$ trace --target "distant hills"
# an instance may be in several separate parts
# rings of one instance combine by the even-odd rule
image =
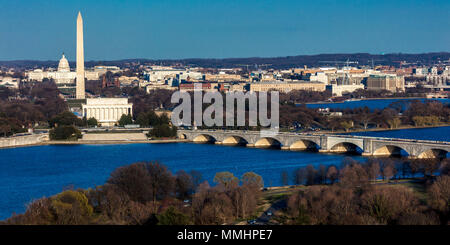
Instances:
[[[85,62],[86,67],[91,67],[97,65],[113,65],[121,67],[129,66],[132,63],[148,64],[171,65],[183,65],[198,66],[210,68],[227,68],[240,66],[245,67],[247,65],[254,68],[258,65],[263,65],[263,68],[288,68],[308,66],[309,67],[316,66],[333,66],[337,65],[342,66],[344,61],[348,61],[358,62],[358,65],[386,65],[399,67],[401,61],[407,63],[403,65],[431,65],[450,60],[450,52],[436,52],[434,53],[408,54],[401,53],[379,54],[360,53],[346,54],[330,54],[304,55],[280,57],[261,57],[212,59],[206,58],[170,59],[163,59],[159,60],[147,59],[128,59],[108,61],[89,61]],[[59,61],[17,60],[15,61],[0,61],[0,67],[13,67],[30,69],[30,68],[53,67],[57,67]],[[70,62],[71,67],[75,67],[75,62]]]

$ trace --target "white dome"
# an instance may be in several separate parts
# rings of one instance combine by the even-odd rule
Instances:
[[[61,59],[60,59],[58,67],[58,71],[62,71],[65,72],[65,71],[69,72],[70,70],[70,68],[68,60],[66,59],[64,54],[63,54]]]

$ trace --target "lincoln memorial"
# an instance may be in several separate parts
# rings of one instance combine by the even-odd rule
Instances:
[[[101,126],[114,126],[118,121],[122,115],[132,115],[132,104],[128,102],[128,98],[86,98],[86,104],[82,104],[82,110],[83,114],[82,116],[88,119],[92,117],[98,121]]]

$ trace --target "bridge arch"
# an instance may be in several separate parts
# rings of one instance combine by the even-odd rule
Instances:
[[[360,154],[364,151],[363,150],[361,147],[354,143],[350,142],[341,142],[334,144],[329,150],[329,152],[336,153],[345,153]]]
[[[223,140],[222,144],[227,145],[244,145],[248,144],[248,141],[244,138],[240,136],[238,136],[232,135],[227,137]]]
[[[278,140],[274,138],[270,137],[264,137],[259,139],[255,142],[254,146],[260,148],[280,148],[282,145],[282,143]]]
[[[371,155],[376,156],[408,156],[409,154],[410,153],[403,148],[395,145],[384,145],[374,150],[373,154]]]
[[[307,140],[304,139],[296,141],[289,145],[289,149],[291,150],[298,151],[310,150],[311,151],[316,151],[319,149],[319,145],[314,142],[310,140]]]
[[[441,149],[431,148],[433,149],[426,150],[419,154],[417,158],[424,159],[436,158],[440,159],[447,158],[447,156],[449,152],[445,150]]]
[[[213,143],[217,141],[216,138],[210,135],[206,134],[200,134],[195,136],[194,136],[192,140],[195,143]]]

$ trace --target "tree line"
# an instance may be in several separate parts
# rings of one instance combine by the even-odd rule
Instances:
[[[70,224],[75,225],[88,224],[177,225],[209,225],[231,224],[239,220],[252,219],[256,217],[264,185],[262,177],[252,172],[244,173],[240,179],[229,172],[218,172],[213,179],[215,186],[210,186],[197,171],[186,172],[182,170],[172,174],[167,167],[157,162],[140,162],[121,167],[113,171],[104,185],[86,189],[69,189],[51,197],[38,199],[30,203],[24,214],[16,214],[1,223],[6,224]],[[419,182],[419,186],[424,190],[416,190],[406,185],[383,183],[374,185],[373,180],[380,176],[388,179],[395,175],[389,164],[372,161],[365,163],[345,159],[340,168],[330,166],[324,171],[322,167],[306,167],[305,178],[300,189],[279,199],[286,203],[284,208],[274,214],[274,218],[283,224],[313,224],[355,225],[370,224],[409,225],[448,224],[450,220],[450,161],[443,161],[439,169],[439,175],[428,176],[425,182]]]
[[[294,103],[302,103],[312,101],[316,99],[326,99],[330,95],[326,92],[293,91],[280,94],[280,128],[285,129],[311,130],[315,128],[334,131],[338,130],[347,131],[358,129],[366,129],[370,127],[385,128],[397,128],[403,126],[430,126],[450,123],[450,106],[436,101],[431,102],[411,101],[406,101],[395,102],[383,109],[371,109],[364,107],[349,109],[331,109],[330,112],[343,112],[342,116],[329,115],[318,110],[304,106],[299,106]],[[22,84],[19,90],[20,98],[9,99],[14,93],[6,88],[0,89],[0,136],[7,136],[24,131],[28,128],[34,126],[44,127],[49,126],[49,121],[57,115],[67,110],[67,104],[59,95],[58,89],[52,80],[47,80],[40,83],[32,83]],[[120,93],[129,95],[133,106],[133,118],[126,116],[118,124],[123,125],[136,121],[138,124],[147,125],[155,124],[154,116],[147,114],[160,108],[169,110],[177,106],[170,102],[172,91],[162,89],[152,91],[148,94],[140,88],[123,87]],[[174,129],[163,123],[159,123],[160,133],[154,132],[155,137],[173,136]],[[259,130],[259,127],[243,126],[245,127],[231,127],[231,129]],[[97,122],[89,117],[87,126],[95,126]],[[376,93],[372,91],[364,91],[364,93]],[[203,104],[204,109],[208,107],[208,104]],[[361,93],[360,90],[353,93]]]
[[[0,136],[9,136],[13,134],[25,131],[30,127],[38,125],[46,126],[51,118],[67,109],[67,103],[59,96],[59,92],[54,82],[49,80],[39,83],[20,84],[19,93],[15,93],[6,88],[0,88]]]
[[[356,129],[381,128],[386,128],[393,129],[402,126],[435,126],[450,123],[450,106],[437,101],[423,102],[416,100],[407,102],[403,101],[391,103],[389,106],[383,109],[370,109],[367,107],[361,107],[350,109],[330,109],[330,112],[341,112],[342,116],[335,115],[322,112],[317,109],[304,106],[284,105],[280,105],[280,123],[283,127],[294,128],[300,126],[300,128],[305,129],[313,127],[331,131],[340,130],[348,131]]]
[[[369,127],[390,128],[395,128],[403,125],[418,126],[436,125],[449,122],[449,106],[438,102],[403,101],[395,102],[387,108],[383,109],[376,109],[372,110],[365,107],[355,108],[353,111],[348,109],[330,109],[334,112],[339,111],[345,114],[341,117],[335,117],[323,114],[317,109],[301,106],[301,104],[306,103],[322,101],[326,101],[331,98],[331,94],[327,91],[322,92],[293,90],[287,93],[280,93],[280,126],[286,128],[292,128],[299,127],[303,129],[316,128],[333,131],[338,130],[365,129]],[[124,87],[113,96],[127,94],[130,98],[130,102],[133,103],[133,120],[137,121],[140,114],[159,109],[171,110],[178,105],[169,102],[173,91],[163,89],[153,90],[148,94],[142,89],[136,88]],[[423,96],[426,91],[408,91],[404,93],[393,93],[386,91],[358,90],[336,99],[341,100],[352,98],[358,98],[363,97],[367,98]],[[260,127],[243,126],[245,127],[232,127],[232,129],[241,129],[256,130]],[[409,106],[410,106],[405,115],[400,114]],[[203,104],[203,109],[205,109],[211,104]],[[426,110],[417,110],[418,107],[422,107]],[[248,104],[245,109],[248,111]]]
[[[307,167],[305,171],[307,176],[306,183],[313,185],[300,190],[286,198],[287,208],[276,218],[284,224],[307,225],[376,225],[380,224],[389,225],[435,225],[442,224],[447,226],[450,222],[450,162],[446,161],[442,164],[439,176],[427,179],[426,183],[419,183],[417,188],[424,190],[416,191],[406,185],[374,184],[370,182],[380,174],[387,178],[395,175],[395,170],[386,166],[381,167],[372,162],[365,164],[354,162],[347,163],[340,171],[332,165],[324,172]],[[324,178],[330,181],[326,184],[321,184]],[[316,171],[317,175],[309,173]]]
[[[327,112],[322,111],[318,108],[310,108],[303,104],[295,104],[291,102],[287,102],[280,97],[279,114],[279,121],[281,130],[306,130],[317,129],[335,131],[365,130],[369,128],[376,128],[391,129],[398,128],[402,126],[431,126],[446,125],[450,123],[450,104],[446,105],[438,101],[429,101],[423,102],[419,100],[400,101],[391,103],[389,106],[383,109],[369,109],[367,106],[348,109],[341,109],[337,108],[331,109]],[[222,129],[259,130],[261,126],[249,126],[249,107],[247,103],[245,108],[246,112],[245,116],[246,126],[236,126],[232,127],[228,126],[219,127],[215,126],[211,127],[204,126],[198,127],[203,129],[210,128]],[[235,104],[234,117],[236,121],[237,116],[237,109]],[[212,104],[205,104],[203,106],[203,111]],[[270,119],[270,108],[268,108],[268,115]],[[336,112],[342,113],[342,115],[332,114]],[[299,93],[305,95],[313,92]],[[226,103],[224,102],[224,112]]]
[[[287,69],[307,66],[310,67],[317,67],[323,65],[320,61],[326,60],[344,62],[348,60],[358,61],[358,65],[373,65],[372,60],[376,61],[375,65],[387,65],[399,67],[399,60],[409,63],[413,63],[418,62],[419,65],[432,65],[436,64],[436,60],[446,60],[450,59],[450,53],[446,52],[435,52],[433,53],[410,54],[400,53],[378,54],[361,53],[345,54],[330,54],[302,55],[278,57],[262,57],[240,58],[225,58],[221,59],[203,58],[195,58],[172,60],[129,59],[109,61],[86,61],[86,67],[92,67],[96,65],[111,65],[118,66],[122,68],[127,67],[134,69],[138,67],[142,64],[151,65],[197,66],[207,68],[234,68],[244,64],[252,66],[254,65],[271,64],[269,68],[280,69]],[[0,61],[0,66],[8,68],[10,67],[18,69],[32,69],[36,67],[57,67],[58,61],[19,60],[18,60],[16,61]],[[328,65],[335,65],[333,61]]]
[[[246,219],[254,214],[263,183],[261,176],[251,172],[246,173],[239,179],[229,172],[218,172],[213,181],[217,184],[212,188],[207,181],[203,182],[201,175],[198,171],[187,172],[180,170],[174,175],[163,165],[157,162],[139,162],[126,166],[120,167],[113,171],[105,184],[94,188],[74,190],[70,189],[51,197],[38,199],[29,204],[25,213],[14,215],[2,223],[7,224],[113,224],[156,225],[219,224],[230,223],[237,219]]]
[[[436,175],[448,175],[450,172],[450,162],[447,158],[442,160],[436,159],[406,159],[384,158],[369,158],[366,162],[361,162],[349,157],[345,157],[340,166],[334,165],[327,166],[322,164],[315,167],[311,164],[297,169],[290,174],[286,171],[281,172],[281,183],[285,186],[290,184],[299,185],[316,185],[333,184],[342,180],[342,173],[348,171],[348,167],[352,167],[352,170],[358,170],[355,174],[356,178],[346,180],[349,181],[359,181],[361,179],[373,182],[377,180],[396,181],[409,178],[422,178],[426,181],[432,182]],[[358,182],[349,184],[357,186]]]

